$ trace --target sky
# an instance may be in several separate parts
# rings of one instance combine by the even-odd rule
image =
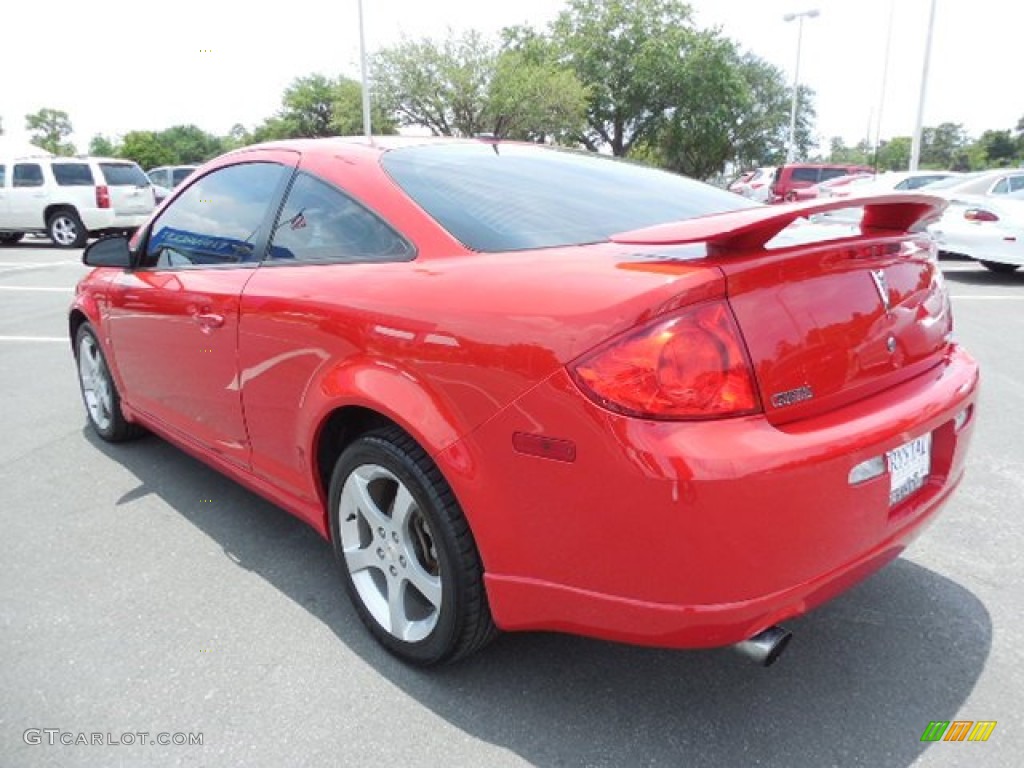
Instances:
[[[83,153],[94,134],[116,137],[130,130],[160,130],[172,125],[193,123],[210,133],[225,134],[236,122],[251,128],[279,109],[281,93],[294,78],[312,73],[359,75],[358,0],[292,0],[279,4],[256,4],[248,0],[176,0],[162,4],[132,0],[47,0],[45,8],[28,0],[3,0],[4,43],[0,48],[0,115],[7,138],[27,141],[23,116],[46,106],[67,111],[74,127],[72,139]],[[742,46],[779,67],[792,80],[796,56],[798,23],[783,21],[784,13],[817,8],[821,15],[804,22],[800,82],[816,90],[817,132],[824,144],[835,135],[852,144],[875,133],[881,113],[881,138],[912,133],[918,104],[930,0],[690,0],[699,26],[716,26]],[[973,137],[988,129],[1013,129],[1024,112],[1024,91],[1016,87],[1020,25],[1024,12],[1007,0],[936,0],[937,8],[924,125],[959,121]],[[543,28],[563,6],[562,0],[513,0],[509,2],[476,2],[472,0],[363,0],[367,49],[372,51],[407,38],[436,37],[473,28],[494,36],[504,26],[521,23]],[[884,102],[881,97],[890,8],[892,12],[892,40]]]

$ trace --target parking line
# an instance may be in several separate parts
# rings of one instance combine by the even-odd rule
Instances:
[[[14,286],[0,285],[0,291],[18,291],[41,292],[73,293],[75,288],[67,287],[37,286]]]
[[[37,342],[52,343],[56,342],[65,343],[69,343],[69,339],[66,337],[42,336],[24,336],[0,335],[0,342]]]
[[[1024,300],[1024,295],[951,295],[950,298],[956,300],[990,300],[995,301],[1004,300],[1017,301]]]

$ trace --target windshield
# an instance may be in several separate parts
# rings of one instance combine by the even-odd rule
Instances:
[[[386,152],[381,162],[386,171],[415,202],[457,239],[473,250],[495,252],[606,241],[612,234],[668,222],[759,205],[740,196],[685,177],[591,153],[564,151],[545,147],[481,142],[410,147]]]

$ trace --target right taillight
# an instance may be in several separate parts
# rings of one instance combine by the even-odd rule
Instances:
[[[615,339],[587,355],[569,368],[584,393],[600,405],[623,414],[642,418],[692,420],[751,414],[761,410],[751,366],[735,320],[726,302],[721,300],[695,306]]]
[[[969,221],[986,222],[994,222],[999,221],[999,217],[994,213],[987,210],[975,208],[968,208],[964,214],[964,218]]]
[[[109,188],[106,186],[96,186],[96,203],[97,207],[103,209],[110,208],[111,203],[110,199]]]

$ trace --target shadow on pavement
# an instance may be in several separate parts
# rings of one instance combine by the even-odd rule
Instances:
[[[1001,286],[1024,287],[1024,269],[1009,273],[998,273],[990,271],[979,265],[979,269],[975,271],[948,271],[944,273],[947,283],[954,284],[981,286]]]
[[[118,447],[103,444],[86,431],[89,442],[135,474],[141,484],[117,503],[154,493],[217,543],[237,565],[255,573],[327,625],[338,638],[394,685],[471,737],[510,751],[537,766],[699,765],[704,766],[910,766],[925,750],[920,738],[930,720],[953,720],[978,680],[990,651],[993,626],[985,606],[962,586],[903,558],[825,607],[787,626],[796,634],[785,656],[771,669],[758,668],[727,650],[680,652],[637,648],[553,634],[504,635],[482,652],[456,665],[428,671],[407,667],[376,646],[347,603],[329,545],[307,526],[155,437]],[[222,502],[214,509],[196,504],[197,498],[215,493]]]

